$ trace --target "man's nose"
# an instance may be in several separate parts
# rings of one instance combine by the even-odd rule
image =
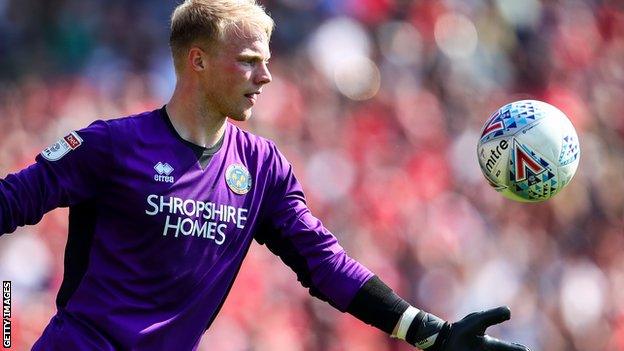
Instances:
[[[272,76],[266,63],[262,63],[258,69],[255,79],[254,83],[259,84],[257,85],[262,85],[270,83],[272,80]]]

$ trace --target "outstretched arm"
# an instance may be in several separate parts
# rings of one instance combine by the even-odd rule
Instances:
[[[503,308],[470,315],[456,323],[449,323],[433,315],[412,307],[365,267],[347,255],[336,239],[308,209],[302,187],[294,175],[292,167],[272,144],[270,151],[272,161],[264,163],[271,166],[269,173],[274,184],[265,201],[265,214],[255,238],[260,244],[264,244],[294,270],[303,286],[307,287],[312,295],[330,303],[341,311],[346,311],[363,321],[426,351],[527,351],[527,347],[508,343],[486,336],[484,332],[488,326],[509,319],[509,309]]]
[[[485,334],[486,329],[490,326],[504,322],[510,318],[510,310],[506,307],[501,307],[482,312],[472,313],[456,323],[449,323],[431,314],[411,306],[396,294],[375,275],[360,289],[347,309],[349,313],[361,320],[413,345],[428,351],[529,351],[525,346],[496,339]]]

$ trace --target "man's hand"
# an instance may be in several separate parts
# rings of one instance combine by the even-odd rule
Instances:
[[[526,347],[519,344],[505,342],[489,336],[485,334],[485,330],[492,325],[498,324],[510,319],[510,310],[506,307],[499,307],[489,310],[470,314],[459,321],[451,324],[446,324],[440,332],[434,345],[426,349],[428,351],[531,351]]]

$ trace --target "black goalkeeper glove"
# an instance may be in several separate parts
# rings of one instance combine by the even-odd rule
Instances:
[[[494,309],[470,314],[459,321],[451,324],[445,323],[432,346],[426,349],[426,351],[531,351],[526,347],[519,344],[507,342],[485,335],[485,330],[492,325],[498,324],[510,319],[510,310],[506,307],[499,307]]]
[[[492,325],[498,324],[510,319],[510,310],[506,307],[501,307],[482,312],[472,313],[458,322],[450,324],[434,315],[418,309],[410,305],[396,294],[375,275],[366,282],[353,299],[347,311],[363,321],[380,329],[396,338],[406,341],[410,344],[428,351],[530,351],[526,346],[510,343],[485,335],[485,330]]]

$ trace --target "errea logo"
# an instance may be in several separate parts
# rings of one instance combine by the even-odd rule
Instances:
[[[174,170],[172,166],[167,163],[158,162],[154,167],[155,171],[156,169],[157,174],[154,175],[154,180],[159,182],[174,183],[174,177],[169,175],[174,171],[172,170]]]

